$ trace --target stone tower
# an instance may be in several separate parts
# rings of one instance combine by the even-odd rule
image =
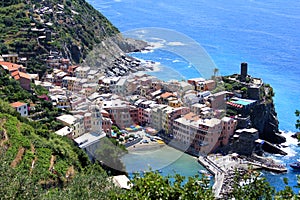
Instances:
[[[241,82],[245,82],[246,81],[247,73],[247,64],[248,63],[245,62],[241,63],[241,69],[240,80]]]

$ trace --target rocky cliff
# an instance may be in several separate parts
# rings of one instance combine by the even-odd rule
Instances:
[[[273,100],[275,94],[272,87],[268,84],[264,83],[260,78],[254,78],[249,75],[247,75],[246,81],[240,81],[240,75],[234,74],[230,76],[226,76],[222,77],[224,84],[225,89],[230,92],[236,95],[240,95],[241,98],[248,99],[253,99],[257,102],[246,109],[236,109],[231,107],[227,108],[227,115],[231,116],[239,114],[245,119],[250,117],[250,126],[257,129],[259,132],[259,137],[274,144],[277,144],[285,142],[285,138],[281,135],[278,129],[279,122],[278,121]],[[240,124],[240,128],[244,128],[248,126],[249,122]]]
[[[269,101],[271,102],[263,102],[258,104],[254,107],[253,108],[250,113],[250,117],[252,124],[252,126],[258,130],[260,134],[260,138],[269,141],[269,142],[277,144],[285,142],[285,138],[284,137],[280,135],[278,128],[279,123],[277,117],[277,113],[276,113],[273,101]]]

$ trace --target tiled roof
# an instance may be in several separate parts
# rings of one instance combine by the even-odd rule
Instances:
[[[15,80],[19,80],[20,78],[19,74],[15,76],[14,77]]]
[[[167,93],[162,94],[161,97],[163,98],[167,98],[171,96],[174,96],[173,93],[165,92]]]
[[[19,72],[20,77],[27,79],[29,79],[30,81],[31,78],[28,74],[23,72]]]
[[[199,116],[198,117],[195,113],[191,112],[187,114],[184,116],[185,119],[190,120],[196,121],[196,120],[200,119]]]
[[[0,61],[0,65],[8,67],[7,68],[7,70],[12,71],[18,70],[18,69],[22,67],[22,66],[17,64],[3,61]]]
[[[15,103],[11,103],[10,105],[15,108],[22,107],[20,106],[26,105],[26,103],[20,102],[13,102]]]
[[[19,75],[19,71],[15,71],[11,73],[11,76],[14,77],[17,75]]]

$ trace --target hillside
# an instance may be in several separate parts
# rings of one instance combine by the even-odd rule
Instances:
[[[111,24],[104,16],[84,0],[66,0],[62,1],[54,0],[46,0],[42,1],[36,0],[11,0],[7,1],[2,1],[2,5],[0,9],[0,54],[18,54],[19,58],[19,63],[23,64],[28,67],[27,71],[30,73],[35,72],[44,73],[46,69],[45,61],[50,57],[56,59],[67,58],[74,64],[82,62],[90,51],[98,44],[105,39],[115,35],[119,33],[118,29]],[[135,45],[120,37],[118,43],[122,50],[135,50]],[[116,54],[120,55],[120,49],[117,50]],[[123,45],[128,43],[130,45]]]
[[[58,136],[47,129],[42,125],[35,122],[31,122],[24,118],[15,116],[15,111],[5,102],[0,99],[0,175],[2,178],[0,184],[1,199],[91,199],[109,199],[109,195],[115,195],[119,190],[113,186],[111,182],[107,181],[107,176],[103,169],[98,165],[91,164],[87,156],[83,151],[73,144],[73,142],[67,138]]]

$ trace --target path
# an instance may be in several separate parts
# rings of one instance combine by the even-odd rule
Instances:
[[[25,148],[24,147],[20,147],[16,156],[14,160],[12,161],[11,166],[12,168],[13,166],[13,168],[17,166],[17,165],[22,159],[22,157],[25,151]]]
[[[0,119],[0,129],[1,127],[3,131],[0,131],[1,135],[1,137],[0,146],[3,147],[3,145],[4,145],[7,140],[8,142],[8,136],[6,130],[3,126],[3,124],[4,124],[6,120],[4,119]]]
[[[67,179],[70,179],[74,176],[75,172],[74,167],[72,166],[70,166],[67,171],[65,176],[66,176]]]
[[[52,172],[54,168],[54,163],[56,159],[57,158],[53,155],[51,155],[50,164],[49,171],[51,171]]]
[[[206,168],[208,171],[214,175],[214,184],[212,188],[216,198],[218,198],[222,188],[224,180],[224,174],[225,174],[223,170],[222,170],[210,160],[206,157],[199,156],[198,160],[202,166]]]
[[[36,155],[32,162],[30,170],[30,174],[31,174],[35,164],[38,158],[37,157]],[[31,150],[34,155],[35,155],[35,148],[33,144],[31,142]]]

